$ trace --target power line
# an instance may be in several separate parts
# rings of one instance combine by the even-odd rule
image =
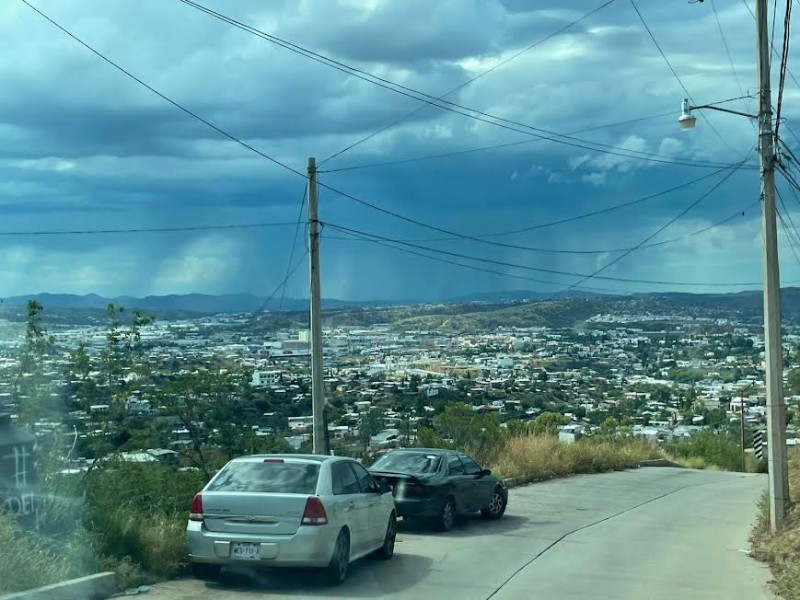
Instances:
[[[268,33],[242,23],[190,0],[178,0],[183,3],[259,37],[326,66],[333,68],[377,86],[429,105],[485,123],[541,139],[564,145],[601,153],[665,164],[677,164],[685,166],[696,166],[700,161],[689,162],[666,159],[660,155],[597,142],[593,142],[567,135],[562,135],[555,132],[498,116],[442,99],[345,64]]]
[[[434,159],[444,158],[491,150],[530,144],[542,141],[541,139],[527,139],[519,141],[509,142],[474,148],[396,160],[378,162],[369,164],[348,166],[333,169],[318,171],[322,173],[333,173],[345,171],[359,170],[383,166],[395,165]],[[565,135],[572,135],[639,122],[674,114],[674,109],[653,115],[618,122],[569,132]],[[708,165],[695,165],[705,167]]]
[[[792,6],[791,0],[786,0],[786,11],[784,21],[784,32],[782,52],[779,73],[779,85],[775,125],[774,137],[778,139],[778,133],[781,121],[781,116],[786,73],[787,66],[789,55],[790,37],[790,26]]]
[[[260,307],[254,314],[262,313],[279,291],[285,287],[295,272],[303,262],[309,253],[306,251],[292,267],[287,272],[285,276],[277,285],[270,295],[265,300]]]
[[[19,0],[61,31],[104,61],[179,110],[204,124],[234,142],[257,154],[263,158],[289,171],[306,178],[305,174],[270,156],[224,130],[154,88],[112,60],[78,37],[26,0]]]
[[[613,265],[625,258],[661,233],[689,212],[715,191],[729,179],[737,171],[733,169],[727,173],[708,190],[703,194],[687,206],[653,233],[646,237],[643,241],[607,263],[582,279],[575,284],[570,285],[557,295],[563,294],[573,289],[574,285],[579,285],[590,279],[595,277]],[[742,160],[742,165],[747,157]]]
[[[509,249],[551,254],[562,254],[583,255],[604,254],[630,251],[644,247],[648,247],[664,245],[664,241],[645,246],[639,245],[632,247],[592,250],[580,250],[547,248],[491,241],[484,239],[485,236],[471,236],[463,234],[458,234],[447,238],[429,239],[425,240],[415,239],[402,241],[443,241],[460,240],[473,241]],[[680,189],[688,185],[683,183],[682,185],[650,196],[650,198]],[[734,171],[731,171],[728,176],[732,175]],[[415,220],[415,224],[422,224]],[[725,221],[730,220],[730,217]]]
[[[355,165],[318,171],[320,173],[332,173],[365,169],[383,166],[389,166],[469,154],[484,151],[530,144],[544,141],[540,138],[535,138],[468,149],[394,160],[384,161],[361,165]],[[600,130],[649,120],[675,114],[673,109],[660,113],[592,127],[571,131],[563,135],[572,135]],[[707,161],[700,161],[688,163],[681,163],[685,166],[693,166],[705,168],[728,166],[729,165]],[[708,106],[712,106],[751,97],[746,94],[736,98],[732,98],[708,104]]]
[[[721,21],[720,17],[715,4],[715,0],[709,0],[714,13],[719,33],[727,56],[740,94],[744,97],[745,93],[738,73],[733,58]],[[745,102],[748,112],[752,112],[750,102]],[[751,121],[750,121],[754,128],[755,128],[755,124]]]
[[[795,76],[787,64],[786,68],[786,72],[798,88],[800,88],[800,81]],[[784,122],[784,126],[800,145],[800,139],[791,128],[788,121]],[[742,0],[742,2],[755,21],[755,14],[747,2],[747,0]],[[777,50],[775,49],[774,44],[770,47],[772,48],[772,53],[780,59],[781,57]],[[799,6],[800,4],[800,0],[796,0]]]
[[[208,126],[226,137],[268,160],[306,179],[306,175],[295,169],[262,152],[251,145],[246,143],[171,99],[143,81],[87,44],[25,0],[21,1],[53,25],[106,62],[113,66],[121,72],[177,108]],[[352,195],[322,183],[319,185],[339,195],[401,219],[451,235],[458,235],[453,232],[427,225],[357,198]],[[42,232],[42,234],[50,234],[53,232]]]
[[[72,230],[48,230],[10,231],[0,231],[0,237],[21,236],[46,236],[112,234],[124,234],[170,232],[201,231],[277,227],[294,225],[295,221],[286,222],[259,223],[198,226],[147,228]]]
[[[753,202],[720,220],[693,232],[664,240],[645,244],[639,247],[640,250],[654,247],[658,247],[674,243],[695,237],[716,229],[740,217],[744,217],[746,212],[756,207],[760,204],[760,199]],[[449,237],[449,238],[406,239],[400,241],[417,242],[446,241],[456,240],[460,238]],[[627,249],[608,250],[607,252],[622,251]]]
[[[563,271],[556,269],[542,268],[523,265],[481,257],[474,256],[427,247],[355,229],[342,226],[327,222],[326,226],[341,232],[358,234],[371,238],[437,254],[479,262],[501,266],[568,277],[589,278],[588,274]],[[660,280],[650,280],[599,275],[594,275],[594,279],[632,283],[681,287],[722,287],[760,285],[760,283],[747,282],[735,283],[689,282],[664,281]]]
[[[579,220],[587,217],[610,212],[617,209],[646,201],[679,190],[697,182],[714,176],[729,169],[725,168],[703,176],[694,180],[677,185],[670,188],[635,200],[576,216],[548,223],[530,226],[510,232],[504,232],[503,235],[525,232]],[[490,236],[494,236],[498,234],[485,234],[481,236],[475,236],[463,234],[432,225],[379,206],[348,194],[344,196],[358,203],[395,218],[418,226],[445,234],[454,238],[480,242],[497,246],[507,246],[499,242],[494,242],[484,239]],[[337,194],[344,195],[344,193],[334,189]],[[319,186],[328,187],[320,181]]]
[[[531,44],[488,69],[476,75],[437,98],[441,100],[451,95],[477,80],[521,56],[537,46],[549,40],[612,4],[616,0],[608,0],[595,8]],[[381,127],[331,155],[319,164],[323,164],[343,154],[393,127],[424,110],[427,106],[420,106]]]
[[[676,80],[685,93],[687,98],[691,100],[693,104],[697,104],[677,73],[646,21],[639,9],[634,0],[629,0],[638,17],[656,48]],[[709,127],[720,140],[723,144],[733,151],[736,152],[713,125],[701,110],[700,115]]]
[[[798,234],[793,222],[791,224],[791,230],[780,210],[776,208],[776,212],[785,235],[789,244],[792,253],[796,261],[800,264],[800,253],[798,253],[798,246],[800,243],[800,239],[798,238]],[[780,203],[789,220],[791,221],[791,217],[779,193],[778,194]]]
[[[20,0],[27,6],[60,30],[104,61],[178,109],[216,131],[225,137],[277,165],[307,180],[306,174],[272,157],[243,141],[185,107],[154,88],[125,69],[73,34],[30,3],[26,0]],[[339,195],[375,209],[410,222],[416,221],[377,206],[319,181],[318,185]],[[433,229],[449,235],[454,235],[453,232],[438,228]],[[184,2],[188,0],[180,0]]]
[[[355,241],[364,241],[405,253],[417,256],[442,263],[505,277],[550,285],[562,285],[556,282],[485,268],[458,262],[400,247],[384,242],[357,234],[348,232],[341,232],[350,237],[325,236],[327,240]],[[581,286],[576,289],[605,293],[619,293],[624,291],[602,288]]]
[[[304,190],[301,202],[298,216],[296,224],[293,242],[292,242],[290,254],[287,263],[286,276],[288,279],[291,268],[298,236],[303,216],[303,211],[304,209],[308,191],[308,186],[304,186]],[[279,310],[282,310],[286,292],[286,286],[284,286],[281,295],[279,306]],[[308,251],[307,245],[305,250]]]

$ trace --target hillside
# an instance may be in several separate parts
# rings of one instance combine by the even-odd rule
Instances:
[[[334,300],[326,302],[323,307],[323,324],[327,327],[347,326],[368,327],[378,324],[387,324],[399,330],[438,330],[450,333],[493,330],[499,327],[575,327],[599,313],[653,315],[680,314],[684,316],[720,319],[732,318],[758,326],[763,317],[761,292],[744,292],[735,294],[694,294],[680,293],[646,294],[631,296],[602,296],[553,300],[527,300],[369,306],[365,305],[341,306]],[[189,319],[212,313],[252,313],[248,326],[254,335],[276,330],[308,327],[308,304],[297,301],[299,307],[289,310],[255,313],[263,301],[248,295],[209,296],[198,294],[141,298],[56,295],[42,294],[35,297],[45,306],[47,321],[64,325],[105,323],[105,305],[113,300],[131,310],[135,308],[164,320]],[[782,291],[782,310],[784,323],[800,323],[800,288],[787,288]],[[15,297],[0,302],[0,317],[12,321],[22,321],[25,317],[24,304],[28,297]]]

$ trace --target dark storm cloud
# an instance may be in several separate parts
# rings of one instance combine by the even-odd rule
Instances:
[[[304,180],[253,154],[145,90],[52,27],[20,2],[0,6],[0,78],[0,212],[5,230],[153,227],[296,220]],[[40,0],[35,5],[168,96],[259,149],[304,173],[307,156],[326,157],[419,107],[420,103],[298,56],[171,0],[92,2]],[[519,2],[515,0],[367,0],[209,3],[211,7],[260,28],[393,81],[433,94],[446,92],[598,6],[600,2]],[[538,142],[449,158],[321,175],[322,182],[381,206],[446,229],[471,233],[497,232],[571,216],[640,197],[701,176],[705,170],[640,161],[550,142]],[[449,99],[507,119],[563,133],[678,109],[683,93],[627,2],[617,2],[454,94]],[[7,258],[0,278],[0,295],[44,290],[107,293],[267,291],[284,276],[294,228],[260,230],[51,238],[0,238],[0,249]],[[323,271],[326,295],[344,297],[436,297],[485,289],[537,287],[534,283],[444,265],[377,246],[332,239],[324,244]],[[695,281],[759,280],[757,215],[750,213],[704,235],[633,254],[608,271],[622,277]],[[740,95],[709,5],[641,3],[641,9],[685,84],[700,103]],[[525,140],[530,136],[429,107],[322,167],[332,169]],[[679,159],[734,162],[752,148],[755,134],[745,119],[708,113],[723,142],[702,119],[692,134],[676,132],[674,115],[578,134],[581,139]],[[582,249],[635,246],[714,183],[710,180],[624,211],[499,239],[522,245]],[[322,220],[389,236],[424,239],[442,235],[387,217],[323,188],[320,197]],[[757,196],[754,173],[738,174],[662,235],[681,236],[717,222]],[[614,255],[541,255],[466,242],[425,242],[451,251],[537,267],[589,273]],[[754,87],[752,18],[742,4],[717,3],[744,92]],[[791,122],[798,93],[787,88],[785,112]],[[303,275],[298,275],[289,293],[305,294]],[[482,265],[534,277],[534,273]],[[606,287],[644,289],[605,282]],[[564,284],[573,279],[548,277]]]

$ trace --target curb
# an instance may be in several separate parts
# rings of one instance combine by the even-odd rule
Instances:
[[[115,572],[104,572],[76,579],[69,580],[46,586],[7,595],[0,596],[0,600],[104,600],[118,591]]]
[[[502,480],[507,488],[511,488],[538,482],[564,478],[562,477],[554,477],[548,478],[525,476],[520,476]],[[667,467],[684,468],[683,466],[666,459],[652,459],[638,462],[638,467]],[[582,473],[585,474],[601,474],[599,473]],[[577,472],[575,475],[581,474]],[[564,477],[570,477],[568,475]],[[0,600],[5,600],[1,598]]]
[[[517,487],[540,481],[545,481],[545,478],[524,476],[514,477],[515,478],[504,479],[503,482],[507,488]]]
[[[683,466],[673,462],[666,459],[654,459],[639,462],[639,467],[667,467],[684,468]]]

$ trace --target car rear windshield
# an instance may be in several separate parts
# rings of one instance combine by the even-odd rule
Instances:
[[[391,452],[379,458],[370,468],[377,471],[387,471],[401,473],[432,473],[438,471],[441,461],[441,456],[414,452]]]
[[[319,463],[279,462],[247,462],[230,462],[210,484],[206,491],[314,494],[316,490],[320,467]]]

